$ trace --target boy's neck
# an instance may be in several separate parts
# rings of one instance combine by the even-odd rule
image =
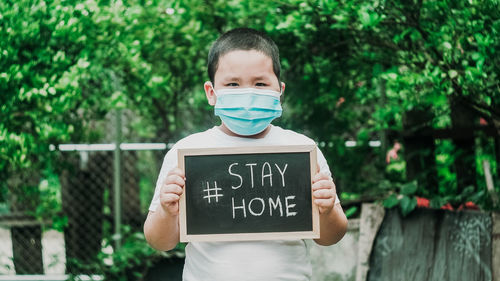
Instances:
[[[266,129],[259,133],[254,135],[247,136],[235,134],[235,133],[228,129],[224,123],[222,123],[218,128],[224,133],[230,136],[236,137],[249,138],[253,138],[257,139],[265,137],[269,132],[271,129],[271,125],[269,125]]]

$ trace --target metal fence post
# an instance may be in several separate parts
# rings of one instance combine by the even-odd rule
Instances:
[[[122,140],[121,123],[121,109],[116,109],[115,116],[116,114],[115,127],[115,138],[114,161],[113,159],[114,165],[114,220],[115,246],[116,250],[120,249],[121,245],[121,210],[122,212],[121,203],[121,156],[120,145]]]

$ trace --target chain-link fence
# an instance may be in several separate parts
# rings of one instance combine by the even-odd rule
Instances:
[[[99,274],[99,267],[106,263],[106,253],[111,253],[119,246],[120,236],[116,233],[125,227],[129,233],[142,232],[142,227],[153,192],[156,179],[161,163],[162,158],[166,151],[166,145],[162,144],[151,149],[139,144],[130,145],[122,144],[117,158],[112,144],[105,146],[75,146],[69,149],[57,149],[53,152],[58,154],[58,164],[57,173],[45,179],[48,175],[37,175],[38,182],[30,189],[23,188],[23,199],[15,198],[14,193],[9,194],[10,211],[0,215],[0,275],[28,274],[77,275],[82,274],[86,275]],[[19,184],[8,189],[13,190],[26,183],[25,179],[34,175],[24,174],[18,180]],[[117,189],[115,178],[116,168],[119,168],[119,185]]]
[[[58,182],[52,182],[50,188],[54,198],[49,198],[49,202],[42,202],[46,198],[38,193],[37,205],[32,208],[17,208],[24,211],[11,212],[0,216],[0,275],[25,274],[96,274],[96,266],[103,262],[101,253],[114,250],[107,248],[117,241],[116,232],[124,226],[131,232],[141,232],[148,206],[152,196],[157,175],[165,149],[153,150],[121,150],[119,164],[121,177],[119,191],[119,201],[115,200],[116,192],[114,177],[114,151],[88,151],[84,149],[79,151],[54,151],[60,154],[60,168],[57,176]],[[39,207],[54,208],[52,218],[44,219]],[[119,202],[121,206],[117,209],[114,202]],[[117,212],[120,216],[120,221],[115,220]],[[121,225],[115,228],[117,222]]]

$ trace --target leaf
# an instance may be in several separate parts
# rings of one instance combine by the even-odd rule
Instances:
[[[430,207],[433,208],[437,209],[442,207],[442,206],[446,204],[446,199],[445,199],[441,197],[435,197],[430,200]]]
[[[395,80],[399,77],[398,76],[396,73],[390,72],[392,73],[388,73],[387,76],[389,78],[393,80]]]
[[[472,54],[471,57],[474,61],[478,61],[484,59],[484,58],[481,53],[476,52]]]
[[[480,201],[480,200],[485,194],[486,193],[485,190],[481,190],[483,191],[480,191],[470,196],[468,200],[467,201],[477,202]]]
[[[363,27],[371,27],[375,26],[381,21],[381,17],[368,6],[366,6],[361,8],[358,12],[358,16],[361,23]]]
[[[410,212],[414,210],[417,205],[417,201],[416,198],[412,197],[404,196],[403,197],[400,202],[400,206],[403,216],[407,216]]]
[[[404,30],[399,34],[398,34],[393,38],[393,42],[397,44],[398,43],[403,39],[404,39],[405,36],[414,30],[414,28],[412,27],[410,28],[408,28]]]
[[[407,183],[401,186],[401,194],[406,195],[413,195],[416,191],[418,186],[417,181],[413,181],[408,183]]]
[[[349,218],[353,216],[358,210],[358,207],[354,206],[352,207],[351,207],[345,211],[345,214],[347,218]]]
[[[126,107],[127,101],[127,97],[120,91],[116,91],[112,94],[111,99],[111,104],[114,108],[119,109],[127,108]]]
[[[415,29],[414,28],[410,35],[411,40],[413,41],[417,41],[422,39],[422,36],[420,32]]]
[[[389,197],[384,200],[383,205],[386,208],[392,208],[396,206],[399,202],[398,198],[397,198],[396,194],[391,194]]]

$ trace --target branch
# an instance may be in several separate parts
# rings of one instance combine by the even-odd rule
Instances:
[[[168,122],[167,112],[160,102],[157,98],[153,98],[152,100],[154,105],[158,112],[162,121],[164,128],[166,128],[168,130],[170,124],[169,120]]]
[[[495,110],[495,108],[486,105],[475,101],[469,98],[462,96],[457,96],[458,99],[466,105],[471,105],[478,110],[483,111],[489,112],[490,114],[495,116],[496,118],[500,119],[500,110]],[[493,118],[493,116],[488,116],[489,118]]]
[[[417,23],[420,23],[421,13],[421,11],[423,0],[418,0],[417,3],[417,8],[418,10],[416,14],[415,12],[416,17],[415,19]]]

